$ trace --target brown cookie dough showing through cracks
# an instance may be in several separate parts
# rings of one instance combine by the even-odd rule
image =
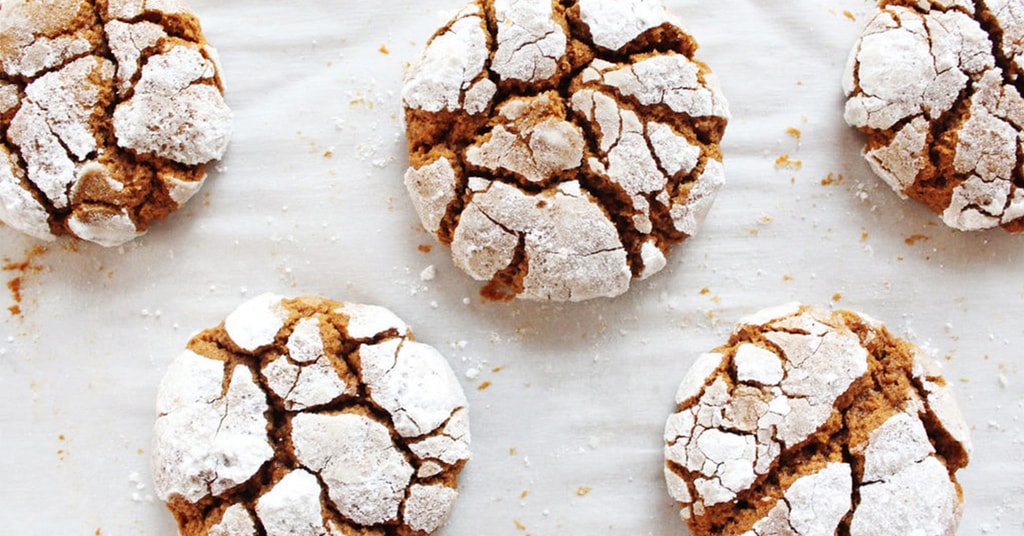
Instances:
[[[178,209],[196,193],[206,177],[205,164],[223,155],[231,132],[231,113],[224,102],[215,51],[205,42],[198,20],[180,0],[4,0],[0,14],[0,220],[19,231],[48,241],[66,233],[107,247],[122,244],[146,232],[151,223]]]
[[[877,175],[884,179],[901,197],[919,201],[941,216],[945,224],[957,230],[972,231],[1000,227],[1012,232],[1024,231],[1024,81],[1024,3],[1020,0],[883,0],[853,49],[844,74],[843,87],[847,97],[845,120],[869,136],[863,154]]]
[[[917,347],[892,335],[882,324],[861,314],[793,304],[761,312],[741,322],[727,344],[698,358],[679,387],[675,410],[665,426],[665,474],[668,487],[695,535],[790,536],[848,535],[853,536],[945,536],[955,534],[964,501],[954,473],[967,465],[970,450],[969,429],[937,364]]]
[[[379,307],[335,302],[317,297],[285,298],[267,293],[243,304],[218,327],[198,334],[169,368],[160,386],[152,450],[155,491],[174,513],[183,536],[425,536],[442,527],[457,499],[457,476],[469,457],[468,409],[464,392],[444,357],[429,346],[416,342],[405,324],[389,311]]]
[[[694,57],[697,44],[659,0],[479,0],[467,6],[430,40],[421,58],[410,67],[403,91],[411,165],[404,180],[425,229],[451,248],[454,263],[473,278],[486,283],[481,294],[491,300],[579,301],[624,294],[633,279],[644,279],[664,268],[669,248],[697,232],[724,180],[719,145],[729,117],[728,106],[711,71]]]

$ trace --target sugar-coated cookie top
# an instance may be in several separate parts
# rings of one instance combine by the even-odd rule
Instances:
[[[684,378],[676,398],[677,409],[667,421],[665,432],[666,479],[671,496],[679,502],[682,516],[696,535],[739,535],[902,534],[943,535],[955,533],[962,506],[961,492],[953,474],[966,464],[971,449],[965,422],[935,363],[915,346],[891,336],[881,323],[862,315],[793,304],[761,312],[741,322],[727,345],[699,357]]]
[[[159,390],[152,454],[156,491],[176,515],[183,534],[257,534],[255,527],[262,526],[268,535],[309,534],[338,534],[403,526],[408,534],[428,534],[442,525],[457,498],[456,477],[469,456],[470,439],[466,398],[446,360],[433,348],[414,341],[404,323],[386,309],[307,297],[291,300],[267,293],[245,303],[228,316],[222,326],[197,335],[169,369]],[[329,497],[330,507],[324,508],[321,497]]]
[[[421,57],[409,68],[403,90],[411,163],[404,179],[424,227],[452,248],[454,263],[473,278],[486,283],[482,294],[491,299],[520,298],[549,301],[580,301],[623,294],[632,280],[647,278],[667,266],[665,255],[671,246],[698,232],[725,177],[718,145],[729,117],[728,106],[710,69],[693,58],[696,44],[659,0],[553,2],[549,0],[478,0],[465,7],[431,39]]]
[[[1017,85],[1024,66],[1024,3],[1018,0],[976,2],[968,0],[944,1],[921,1],[909,6],[907,2],[885,1],[867,25],[851,53],[842,83],[847,96],[845,121],[870,135],[864,155],[873,168],[899,195],[924,202],[949,226],[966,232],[1001,226],[1011,231],[1024,230],[1024,195],[1013,177],[1021,165],[1021,137],[1024,130],[1024,100]]]
[[[100,9],[93,0],[61,0],[50,2],[11,0],[0,10],[0,133],[6,143],[0,145],[0,219],[11,227],[47,241],[65,233],[106,246],[120,245],[146,232],[151,222],[164,217],[192,198],[206,177],[204,164],[223,156],[230,136],[232,117],[222,95],[215,51],[205,42],[195,15],[179,0],[113,0]]]

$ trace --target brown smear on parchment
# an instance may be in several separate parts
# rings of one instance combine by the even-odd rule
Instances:
[[[47,252],[47,248],[41,245],[36,245],[25,253],[24,259],[20,260],[16,260],[6,257],[3,260],[3,271],[14,274],[6,283],[14,302],[8,309],[12,316],[20,316],[22,313],[21,307],[22,297],[22,290],[25,280],[29,275],[41,271],[43,267],[35,262],[41,256]]]

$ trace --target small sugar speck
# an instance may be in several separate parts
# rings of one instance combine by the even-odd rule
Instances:
[[[420,279],[423,281],[433,281],[436,277],[436,269],[434,265],[430,265],[425,268],[420,274]]]

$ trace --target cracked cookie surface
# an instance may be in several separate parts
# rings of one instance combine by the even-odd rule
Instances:
[[[843,87],[847,97],[845,121],[869,135],[864,155],[875,172],[903,198],[912,198],[932,208],[948,226],[965,232],[1000,227],[1013,232],[1024,231],[1024,106],[1022,73],[1024,69],[1024,3],[1020,0],[883,0],[853,49],[844,74]]]
[[[0,11],[0,220],[13,228],[46,241],[67,234],[108,247],[124,244],[147,231],[151,223],[178,209],[198,191],[206,177],[205,164],[224,155],[230,135],[232,115],[223,98],[215,51],[204,40],[198,20],[182,0],[5,0]]]
[[[464,392],[444,357],[431,347],[414,341],[406,325],[391,312],[379,307],[335,302],[317,297],[285,298],[267,293],[243,304],[218,327],[198,334],[170,367],[159,389],[152,451],[155,491],[175,515],[182,535],[239,536],[308,534],[330,536],[420,536],[432,533],[444,523],[457,497],[457,476],[469,457],[468,408]]]
[[[580,301],[626,293],[633,279],[644,279],[664,268],[670,248],[697,232],[724,181],[719,145],[729,117],[728,106],[710,69],[693,57],[697,44],[659,0],[479,0],[466,6],[430,40],[423,54],[409,69],[403,89],[410,163],[404,180],[425,229],[451,248],[454,263],[473,278],[486,283],[481,294],[495,300]]]
[[[675,412],[668,419],[665,431],[666,480],[671,496],[680,503],[682,516],[696,535],[778,536],[911,534],[942,536],[956,533],[964,499],[954,473],[967,465],[970,449],[969,430],[937,364],[917,347],[891,335],[881,323],[860,314],[792,304],[756,314],[740,323],[728,344],[698,358],[678,389]]]

